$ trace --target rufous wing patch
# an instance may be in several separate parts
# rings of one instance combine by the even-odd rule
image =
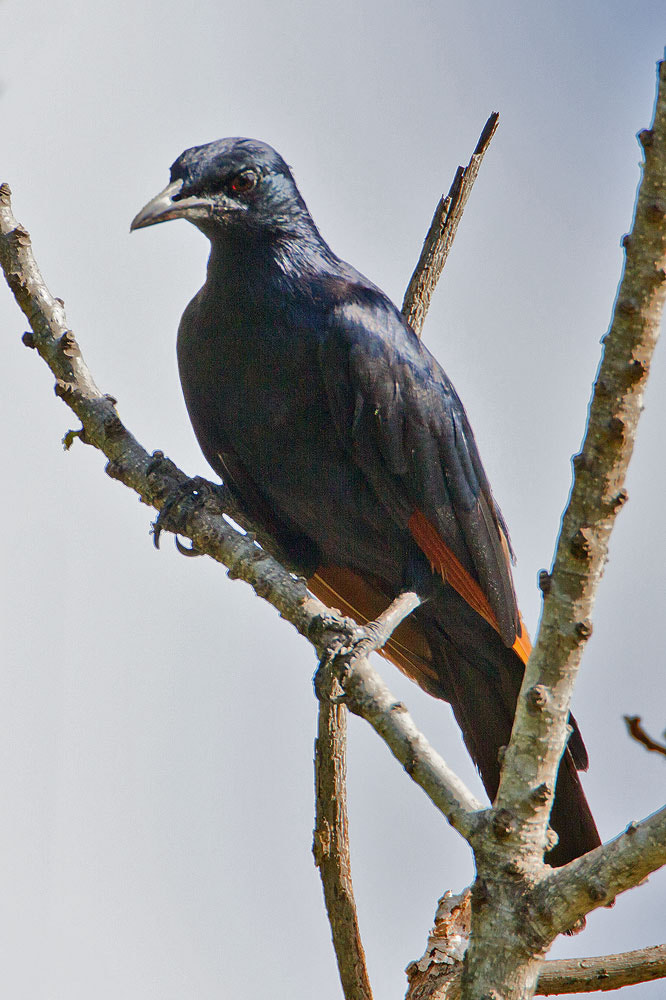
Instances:
[[[429,560],[432,568],[436,572],[483,618],[499,633],[498,622],[486,596],[478,583],[467,571],[442,539],[434,525],[418,509],[409,519],[408,526],[413,538]],[[520,632],[512,647],[525,664],[531,651],[531,644],[524,626],[519,616]]]

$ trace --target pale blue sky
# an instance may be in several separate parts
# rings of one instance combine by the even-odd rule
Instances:
[[[640,156],[634,134],[649,123],[666,26],[663,3],[283,3],[83,2],[6,0],[0,8],[0,173],[13,187],[15,212],[32,233],[36,254],[53,293],[65,299],[70,323],[100,386],[118,398],[121,416],[147,448],[161,448],[190,473],[209,474],[185,417],[175,365],[175,332],[181,312],[203,280],[207,243],[184,222],[129,236],[131,217],[167,181],[169,165],[185,147],[242,133],[271,142],[290,163],[315,219],[334,249],[400,300],[438,197],[471,150],[490,110],[501,111],[500,128],[484,164],[424,333],[463,397],[517,553],[516,586],[531,630],[540,612],[535,573],[548,565],[621,265],[620,237],[630,224]],[[174,1000],[232,996],[335,1000],[339,991],[317,875],[311,861],[313,703],[311,651],[277,615],[209,561],[179,558],[166,537],[158,554],[148,534],[151,512],[103,474],[100,455],[77,445],[65,456],[59,439],[75,421],[53,396],[50,375],[19,342],[25,323],[6,292],[0,295],[6,373],[2,404],[4,575],[3,693],[0,699],[0,818],[2,979],[12,1000]],[[664,762],[626,739],[622,713],[641,714],[655,736],[666,726],[663,672],[665,367],[662,350],[657,355],[629,483],[630,501],[619,521],[574,704],[592,758],[586,788],[604,838],[663,804]],[[405,964],[421,954],[439,894],[464,887],[473,876],[469,853],[362,723],[352,719],[350,757],[352,851],[361,923],[377,998],[403,995]],[[591,918],[585,934],[557,946],[559,954],[596,954],[657,943],[666,937],[664,873]],[[385,676],[453,767],[481,790],[448,711],[380,663]],[[626,993],[639,1000],[663,997],[663,985],[650,983]]]

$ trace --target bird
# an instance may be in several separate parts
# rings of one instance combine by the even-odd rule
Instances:
[[[235,136],[186,149],[172,164],[169,184],[138,213],[131,225],[132,231],[177,218],[192,222],[211,242],[206,281],[184,311],[178,330],[177,353],[180,379],[190,420],[203,454],[249,518],[275,540],[317,597],[363,624],[373,621],[404,592],[416,594],[419,604],[391,636],[381,653],[430,694],[449,703],[491,802],[499,786],[501,749],[508,744],[530,642],[518,611],[512,576],[513,557],[507,527],[492,493],[465,410],[448,376],[385,293],[331,250],[315,225],[286,162],[270,145],[258,140]],[[588,767],[588,756],[574,716],[558,775],[551,821],[559,842],[544,855],[548,865],[560,866],[598,846],[601,841],[577,772]]]

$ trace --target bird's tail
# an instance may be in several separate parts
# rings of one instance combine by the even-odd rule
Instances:
[[[495,800],[500,776],[499,751],[509,743],[517,699],[530,644],[524,629],[520,642],[510,649],[503,644],[496,630],[484,620],[451,588],[442,588],[441,596],[428,603],[400,625],[381,653],[430,694],[449,702],[462,732],[465,743],[478,769],[490,799]],[[551,823],[559,838],[558,845],[545,856],[549,865],[560,866],[598,846],[600,839],[577,772],[588,768],[587,752],[573,715],[570,720],[573,729],[559,769]],[[310,589],[326,603],[339,608],[362,624],[377,617],[390,601],[380,586],[345,569],[321,569],[309,583]]]
[[[494,801],[499,785],[500,773],[499,752],[509,743],[517,698],[522,680],[523,666],[515,651],[503,646],[495,633],[478,635],[472,657],[469,651],[444,634],[438,636],[429,629],[430,647],[435,650],[442,681],[442,695],[449,701],[462,732],[465,743],[478,768],[490,799]],[[550,822],[559,839],[557,845],[544,858],[551,866],[560,866],[598,846],[601,841],[577,772],[588,767],[587,753],[575,719],[570,715],[572,732],[560,764]]]

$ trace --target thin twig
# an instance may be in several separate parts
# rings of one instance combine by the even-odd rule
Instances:
[[[447,195],[441,199],[436,209],[417,264],[407,288],[402,307],[402,313],[416,334],[420,337],[433,293],[447,259],[461,218],[483,158],[498,125],[499,113],[493,111],[486,123],[467,167],[459,166]]]
[[[624,720],[627,726],[628,732],[633,739],[645,746],[648,751],[655,752],[660,754],[666,756],[666,745],[654,740],[645,730],[642,725],[640,716],[629,716],[625,715]]]
[[[351,657],[345,668],[343,684],[347,706],[354,713],[365,719],[381,737],[408,774],[426,793],[431,800],[465,839],[470,840],[476,833],[482,805],[470,792],[418,730],[405,705],[394,697],[361,649],[361,657]]]

